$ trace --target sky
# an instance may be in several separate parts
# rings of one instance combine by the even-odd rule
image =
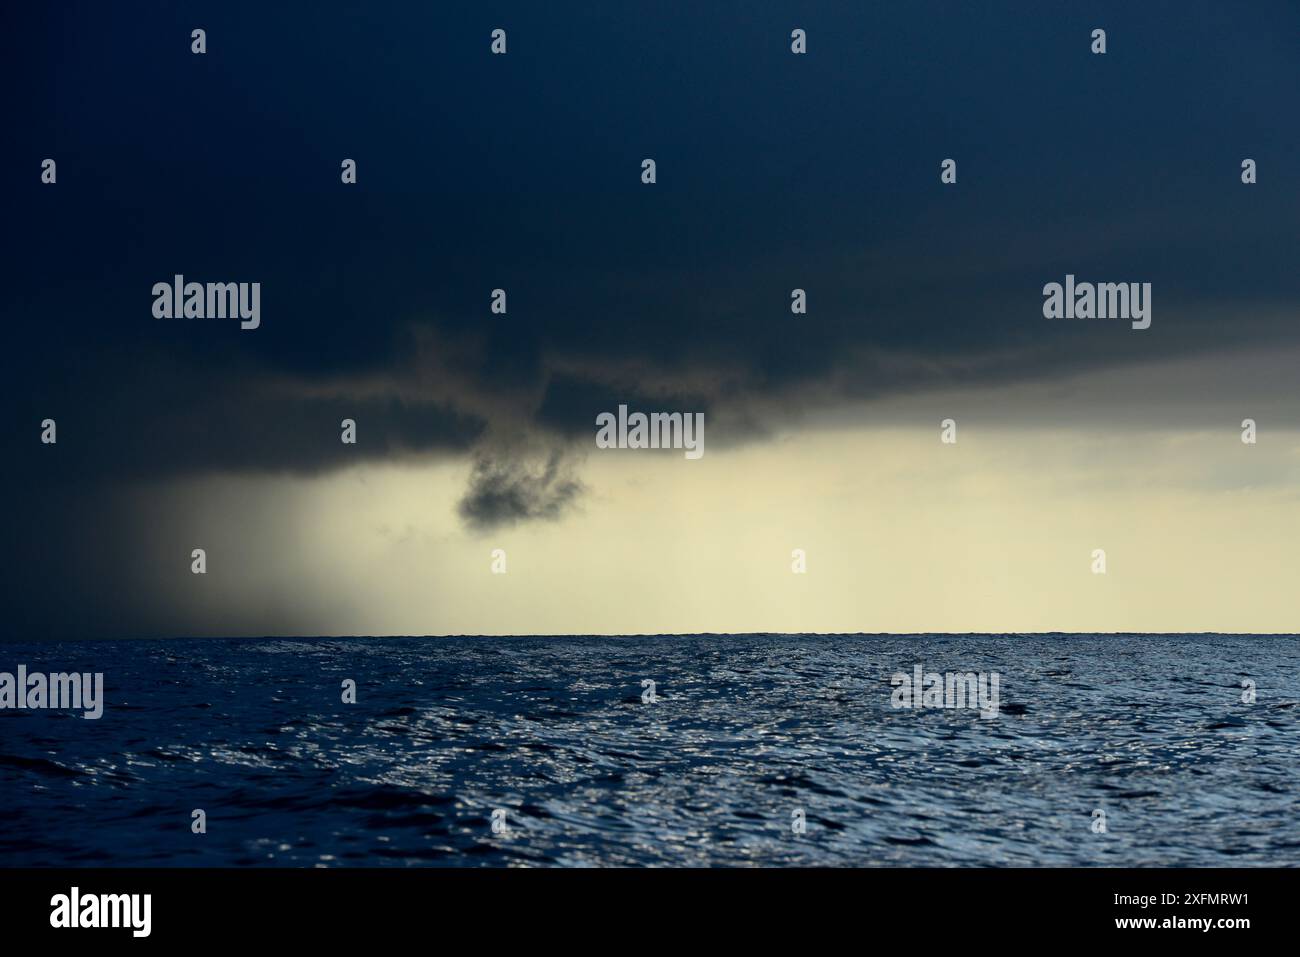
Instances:
[[[0,162],[10,246],[4,255],[4,535],[0,627],[17,637],[736,632],[1297,631],[1300,560],[1300,267],[1299,9],[1293,4],[833,4],[685,2],[628,4],[142,4],[130,16],[87,2],[4,10],[7,145]],[[1042,287],[1070,274],[1082,281],[1151,283],[1152,324],[1045,318]],[[705,413],[705,454],[595,447],[596,416],[618,409]],[[197,282],[260,282],[262,323],[154,317],[152,287],[178,274]],[[807,290],[807,314],[791,314],[792,289]],[[807,31],[807,55],[790,52],[792,29]],[[493,29],[507,30],[507,54],[490,53]],[[191,549],[206,550],[206,574],[191,574]],[[356,445],[339,441],[343,418],[356,420]],[[357,161],[357,183],[339,181],[344,158]],[[57,183],[41,183],[43,159],[57,160]],[[1242,159],[1256,160],[1258,182],[1242,184]],[[207,53],[191,53],[192,29],[206,30]],[[945,158],[957,160],[957,183],[939,181]],[[44,419],[57,421],[57,443],[40,442]],[[490,311],[495,288],[507,291],[506,315]],[[1107,53],[1090,52],[1095,28],[1106,29]],[[1243,419],[1256,420],[1257,442],[1241,442]],[[656,160],[656,183],[641,182],[643,159]],[[958,441],[941,443],[941,421],[952,418]]]

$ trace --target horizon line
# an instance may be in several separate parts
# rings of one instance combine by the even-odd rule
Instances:
[[[930,631],[886,632],[814,632],[746,631],[736,632],[537,633],[512,633],[494,634],[472,633],[422,634],[281,634],[257,635],[165,635],[54,637],[23,638],[16,636],[0,636],[0,643],[93,641],[141,641],[320,640],[502,638],[608,638],[619,639],[642,638],[727,637],[1080,637],[1300,637],[1300,632],[1168,631],[1058,631],[952,632]]]

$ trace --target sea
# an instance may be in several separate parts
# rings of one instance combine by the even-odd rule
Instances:
[[[682,867],[1285,866],[1300,863],[1300,641],[1296,636],[1203,634],[731,635],[165,639],[65,642],[0,641],[0,671],[103,673],[103,717],[90,721],[74,710],[0,709],[0,866],[433,866]],[[992,717],[972,707],[898,707],[899,675],[910,676],[921,673],[998,675],[998,710]]]

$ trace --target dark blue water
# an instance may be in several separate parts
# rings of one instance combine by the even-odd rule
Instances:
[[[0,644],[0,671],[103,671],[108,702],[98,722],[67,712],[0,710],[0,865],[1291,865],[1300,860],[1300,640],[1275,636],[754,636],[212,640]],[[929,671],[998,671],[1001,711],[992,721],[971,710],[892,709],[890,677],[917,664]],[[357,704],[341,703],[343,679],[358,682]],[[207,834],[190,832],[194,808],[207,811]],[[1242,678],[1257,683],[1257,701],[1242,702]],[[643,703],[642,679],[655,680],[657,702]],[[506,834],[491,831],[495,809],[505,811]],[[795,809],[803,809],[806,833],[791,831]],[[1106,833],[1094,833],[1095,811],[1105,811]]]

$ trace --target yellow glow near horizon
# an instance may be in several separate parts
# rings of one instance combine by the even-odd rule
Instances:
[[[957,445],[942,445],[935,430],[825,430],[734,449],[711,448],[701,461],[685,461],[680,452],[590,451],[580,473],[590,489],[574,512],[557,522],[534,522],[481,535],[465,530],[454,511],[469,472],[466,464],[371,464],[319,477],[214,478],[156,489],[145,497],[152,531],[138,575],[141,604],[155,604],[151,625],[163,634],[615,634],[716,632],[1297,631],[1300,512],[1294,481],[1251,485],[1253,474],[1296,475],[1300,435],[1271,433],[1267,444],[1244,447],[1232,432],[1163,434],[961,429]],[[192,577],[183,561],[192,542],[207,548],[209,574]],[[507,551],[508,573],[490,573],[493,548]],[[791,551],[806,550],[808,573],[791,573]],[[1093,575],[1091,552],[1106,550],[1107,575]]]

